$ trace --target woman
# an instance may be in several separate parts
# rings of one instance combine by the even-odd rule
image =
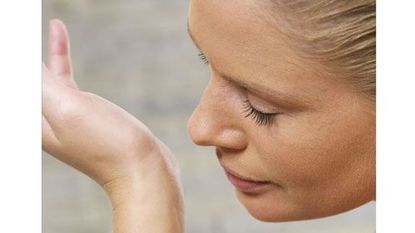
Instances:
[[[255,218],[265,221],[285,221],[315,218],[332,215],[349,210],[375,199],[375,1],[211,1],[193,0],[190,4],[188,30],[195,44],[201,51],[201,57],[211,70],[211,79],[198,106],[189,120],[189,132],[195,144],[216,147],[218,159],[229,179],[235,186],[238,198]],[[66,30],[61,22],[54,20],[50,25],[48,64],[43,70],[43,145],[45,150],[59,159],[87,174],[99,183],[109,195],[114,209],[114,232],[183,232],[183,205],[177,166],[168,148],[139,121],[115,105],[93,94],[80,91],[73,78]]]

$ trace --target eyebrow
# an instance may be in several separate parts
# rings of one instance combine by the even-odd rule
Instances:
[[[256,83],[248,82],[237,79],[230,75],[219,72],[221,74],[222,78],[231,83],[242,88],[250,91],[258,95],[265,96],[263,97],[274,99],[277,104],[287,108],[305,108],[312,103],[308,101],[300,100],[292,95],[288,94],[283,94],[276,91],[266,86]],[[193,43],[203,55],[203,51],[195,39],[190,29],[189,25],[189,21],[187,21],[187,32]],[[211,63],[210,62],[211,66],[213,66]]]

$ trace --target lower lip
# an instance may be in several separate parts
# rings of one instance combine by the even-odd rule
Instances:
[[[227,176],[229,180],[239,191],[247,193],[258,193],[262,191],[272,183],[269,182],[259,182],[242,179],[234,175],[229,173],[230,172],[225,171]]]

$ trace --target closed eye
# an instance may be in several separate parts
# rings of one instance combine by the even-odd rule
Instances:
[[[277,115],[281,113],[265,113],[258,110],[254,108],[247,98],[243,103],[243,110],[245,114],[244,117],[246,118],[250,118],[255,121],[255,123],[261,126],[269,126],[273,124],[276,116]]]

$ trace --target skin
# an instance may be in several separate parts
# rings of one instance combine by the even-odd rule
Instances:
[[[183,232],[183,204],[181,187],[178,177],[178,169],[171,152],[161,141],[157,139],[145,125],[121,108],[97,95],[79,90],[73,78],[67,31],[63,23],[58,20],[51,20],[49,26],[48,49],[48,65],[43,65],[42,84],[42,148],[55,157],[89,176],[102,186],[111,201],[113,212],[113,233],[138,232],[142,233],[165,232]]]
[[[189,12],[189,30],[195,43],[208,59],[211,72],[210,81],[198,106],[191,117],[188,126],[190,135],[196,144],[206,146],[215,146],[220,153],[219,159],[220,164],[234,171],[240,175],[254,180],[269,181],[273,184],[257,193],[247,193],[236,189],[237,197],[255,218],[265,221],[286,221],[316,218],[337,214],[354,208],[375,199],[375,105],[363,95],[356,92],[357,88],[347,84],[338,77],[328,77],[319,72],[321,66],[301,59],[296,51],[291,50],[288,41],[266,17],[268,12],[251,1],[192,0]],[[279,112],[271,125],[258,125],[243,112],[244,103],[247,99],[255,109],[270,113]]]
[[[189,12],[189,29],[195,42],[207,57],[212,73],[210,81],[199,104],[189,120],[189,132],[194,142],[199,145],[216,147],[220,164],[249,179],[270,182],[267,186],[259,191],[249,193],[236,189],[237,196],[255,218],[265,221],[284,221],[316,218],[344,212],[375,199],[375,105],[338,77],[327,77],[322,74],[320,65],[300,58],[298,52],[290,49],[289,42],[267,18],[265,9],[248,0],[210,1],[192,0]],[[68,36],[64,24],[58,20],[52,20],[49,25],[48,64],[43,66],[42,83],[42,145],[44,150],[55,157],[89,176],[102,186],[112,203],[114,232],[183,232],[183,199],[177,166],[170,150],[142,123],[124,110],[99,96],[80,90],[73,78]],[[269,124],[258,125],[254,118],[246,117],[246,100],[253,107],[263,112],[278,113]]]

